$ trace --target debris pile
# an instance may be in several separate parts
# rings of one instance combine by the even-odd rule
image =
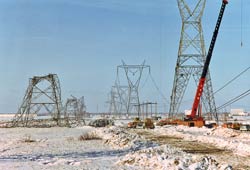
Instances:
[[[200,128],[192,127],[192,128],[181,126],[164,126],[159,128],[153,131],[156,133],[161,134],[165,134],[170,136],[182,138],[185,140],[193,141],[197,141],[203,143],[207,143],[215,146],[221,149],[224,149],[232,151],[236,154],[243,156],[250,156],[250,135],[246,132],[240,132],[232,129],[224,128],[220,127],[211,129],[204,128]]]
[[[226,128],[219,127],[214,129],[213,129],[209,132],[207,137],[201,138],[203,137],[199,137],[200,141],[203,142],[207,141],[212,144],[215,145],[220,148],[224,148],[232,151],[236,154],[244,156],[250,156],[250,144],[249,140],[250,138],[250,134],[244,133],[245,132],[240,132],[235,130]]]
[[[210,133],[207,134],[210,135],[219,136],[228,137],[236,137],[240,135],[242,133],[239,131],[233,130],[233,129],[218,127],[219,128],[212,129]]]
[[[156,144],[153,144],[153,142],[145,140],[145,139],[136,134],[130,133],[124,128],[113,126],[112,127],[106,128],[96,129],[96,133],[103,139],[105,140],[105,143],[110,145],[114,148],[121,149],[127,148],[131,148],[133,150],[137,150],[140,148],[145,148],[153,146],[156,146]]]
[[[167,145],[163,145],[158,147],[146,149],[134,152],[135,153],[130,153],[128,154],[117,162],[117,165],[124,166],[128,168],[135,169],[174,169],[179,170],[177,169],[188,170],[194,170],[199,169],[203,170],[207,169],[220,170],[230,170],[233,168],[229,165],[223,164],[219,164],[216,160],[211,157],[207,157],[197,158],[196,156],[192,156],[189,154],[187,154],[176,148]]]
[[[97,127],[101,127],[112,126],[114,125],[114,121],[109,119],[96,119],[98,120],[94,120],[90,122],[89,121],[89,126]]]

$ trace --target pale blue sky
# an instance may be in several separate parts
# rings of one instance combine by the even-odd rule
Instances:
[[[37,75],[45,75],[49,73],[57,73],[61,83],[63,101],[72,94],[79,97],[85,95],[88,111],[95,112],[98,104],[99,111],[107,111],[107,95],[116,78],[116,66],[121,64],[122,59],[128,64],[139,64],[146,60],[146,64],[150,65],[152,74],[160,89],[168,99],[171,93],[178,50],[181,26],[181,21],[176,0],[56,0],[0,0],[0,75],[1,79],[0,88],[0,112],[16,112],[18,107],[21,103],[23,96],[28,85],[28,78]],[[211,75],[215,91],[234,76],[250,65],[250,20],[249,16],[250,1],[243,0],[243,47],[240,46],[241,38],[241,15],[240,0],[231,0],[228,5],[223,20],[211,63]],[[203,18],[203,24],[206,48],[208,48],[222,0],[208,0]],[[250,85],[250,70],[236,82],[216,95],[216,102],[218,106],[248,89]],[[162,104],[163,100],[153,86],[151,81],[141,90],[143,94],[141,100],[152,100]],[[190,108],[193,99],[195,87],[191,86],[184,98],[182,110]],[[250,112],[250,96],[230,106],[234,108],[243,107]]]

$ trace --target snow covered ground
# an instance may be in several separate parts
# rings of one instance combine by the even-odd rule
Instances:
[[[219,148],[224,149],[230,150],[239,155],[244,156],[250,157],[250,134],[249,132],[245,132],[237,131],[232,129],[224,128],[220,127],[212,129],[204,128],[189,127],[181,126],[164,126],[166,127],[157,128],[153,131],[156,133],[161,134],[168,134],[173,136],[182,138],[186,140],[190,140],[199,142],[211,144]]]
[[[225,159],[207,154],[195,154],[184,152],[182,149],[170,144],[165,144],[150,140],[136,132],[138,130],[131,130],[121,127],[125,123],[119,122],[119,126],[115,126],[103,128],[95,128],[87,126],[71,128],[58,127],[46,128],[0,128],[0,169],[20,170],[39,169],[44,169],[48,170],[61,169],[73,170],[77,169],[92,170],[98,169],[102,170],[109,169],[130,169],[128,170],[138,169],[145,170],[143,169],[182,170],[194,170],[198,169],[223,170],[228,170],[233,169],[235,164],[231,165],[230,159],[236,159],[235,163],[242,164],[238,161],[244,160],[242,168],[247,167],[245,169],[249,168],[250,162],[250,133],[245,133],[223,128],[210,129],[204,128],[190,128],[183,126],[170,126],[158,127],[153,130],[140,130],[156,136],[172,136],[182,140],[206,144],[210,144],[222,150],[229,150],[230,154]],[[81,140],[81,136],[86,134],[93,134],[101,139],[85,140]]]
[[[90,127],[74,128],[69,128],[55,127],[53,128],[16,128],[0,129],[0,135],[2,136],[0,140],[0,169],[21,169],[25,170],[34,169],[73,169],[112,169],[114,163],[117,159],[118,152],[109,146],[104,144],[102,140],[92,140],[82,141],[78,138],[85,133],[96,130]]]

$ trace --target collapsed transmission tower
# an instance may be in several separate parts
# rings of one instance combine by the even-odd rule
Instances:
[[[84,118],[85,113],[86,115],[86,106],[84,101],[84,97],[82,97],[78,99],[76,97],[72,96],[71,98],[68,98],[65,104],[64,109],[64,116],[67,122],[68,123],[72,123],[74,121],[81,122],[85,123]]]
[[[205,6],[206,0],[196,0],[197,3],[193,10],[189,7],[185,0],[177,0],[180,13],[182,20],[182,28],[180,41],[177,62],[175,70],[175,74],[172,92],[169,116],[172,117],[177,114],[189,81],[191,76],[193,77],[197,85],[198,81],[201,75],[205,60],[206,55],[204,41],[202,26],[201,21],[203,13]],[[208,72],[205,86],[203,95],[202,100],[204,108],[210,116],[209,117],[213,116],[217,120],[217,115],[211,80],[209,72]]]
[[[61,111],[62,107],[61,98],[61,90],[59,80],[57,75],[55,74],[49,74],[45,76],[35,76],[29,80],[29,85],[27,89],[21,105],[18,110],[18,111],[13,120],[13,126],[29,126],[32,120],[39,119],[39,116],[44,116],[52,120],[55,120],[58,125],[61,117]]]
[[[126,103],[126,113],[128,117],[130,115],[128,114],[138,113],[139,116],[140,112],[140,108],[135,106],[140,104],[139,95],[138,89],[142,75],[144,69],[148,69],[149,73],[150,71],[150,66],[146,65],[145,66],[145,61],[140,65],[126,65],[124,61],[122,61],[123,65],[121,65],[117,66],[117,71],[118,83],[120,86],[119,77],[119,72],[121,69],[124,70],[126,77],[128,85],[128,93]]]

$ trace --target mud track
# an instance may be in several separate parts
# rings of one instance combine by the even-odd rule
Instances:
[[[169,135],[162,135],[153,133],[151,130],[137,129],[131,129],[131,132],[136,133],[141,136],[148,140],[153,141],[161,145],[167,144],[172,146],[178,148],[187,153],[193,154],[201,157],[202,156],[211,156],[215,158],[218,161],[222,163],[226,163],[232,165],[234,169],[239,170],[250,170],[250,157],[242,157],[244,156],[235,155],[232,151],[226,150],[221,149],[206,143],[202,143],[195,141],[185,140],[181,138],[176,137]]]

